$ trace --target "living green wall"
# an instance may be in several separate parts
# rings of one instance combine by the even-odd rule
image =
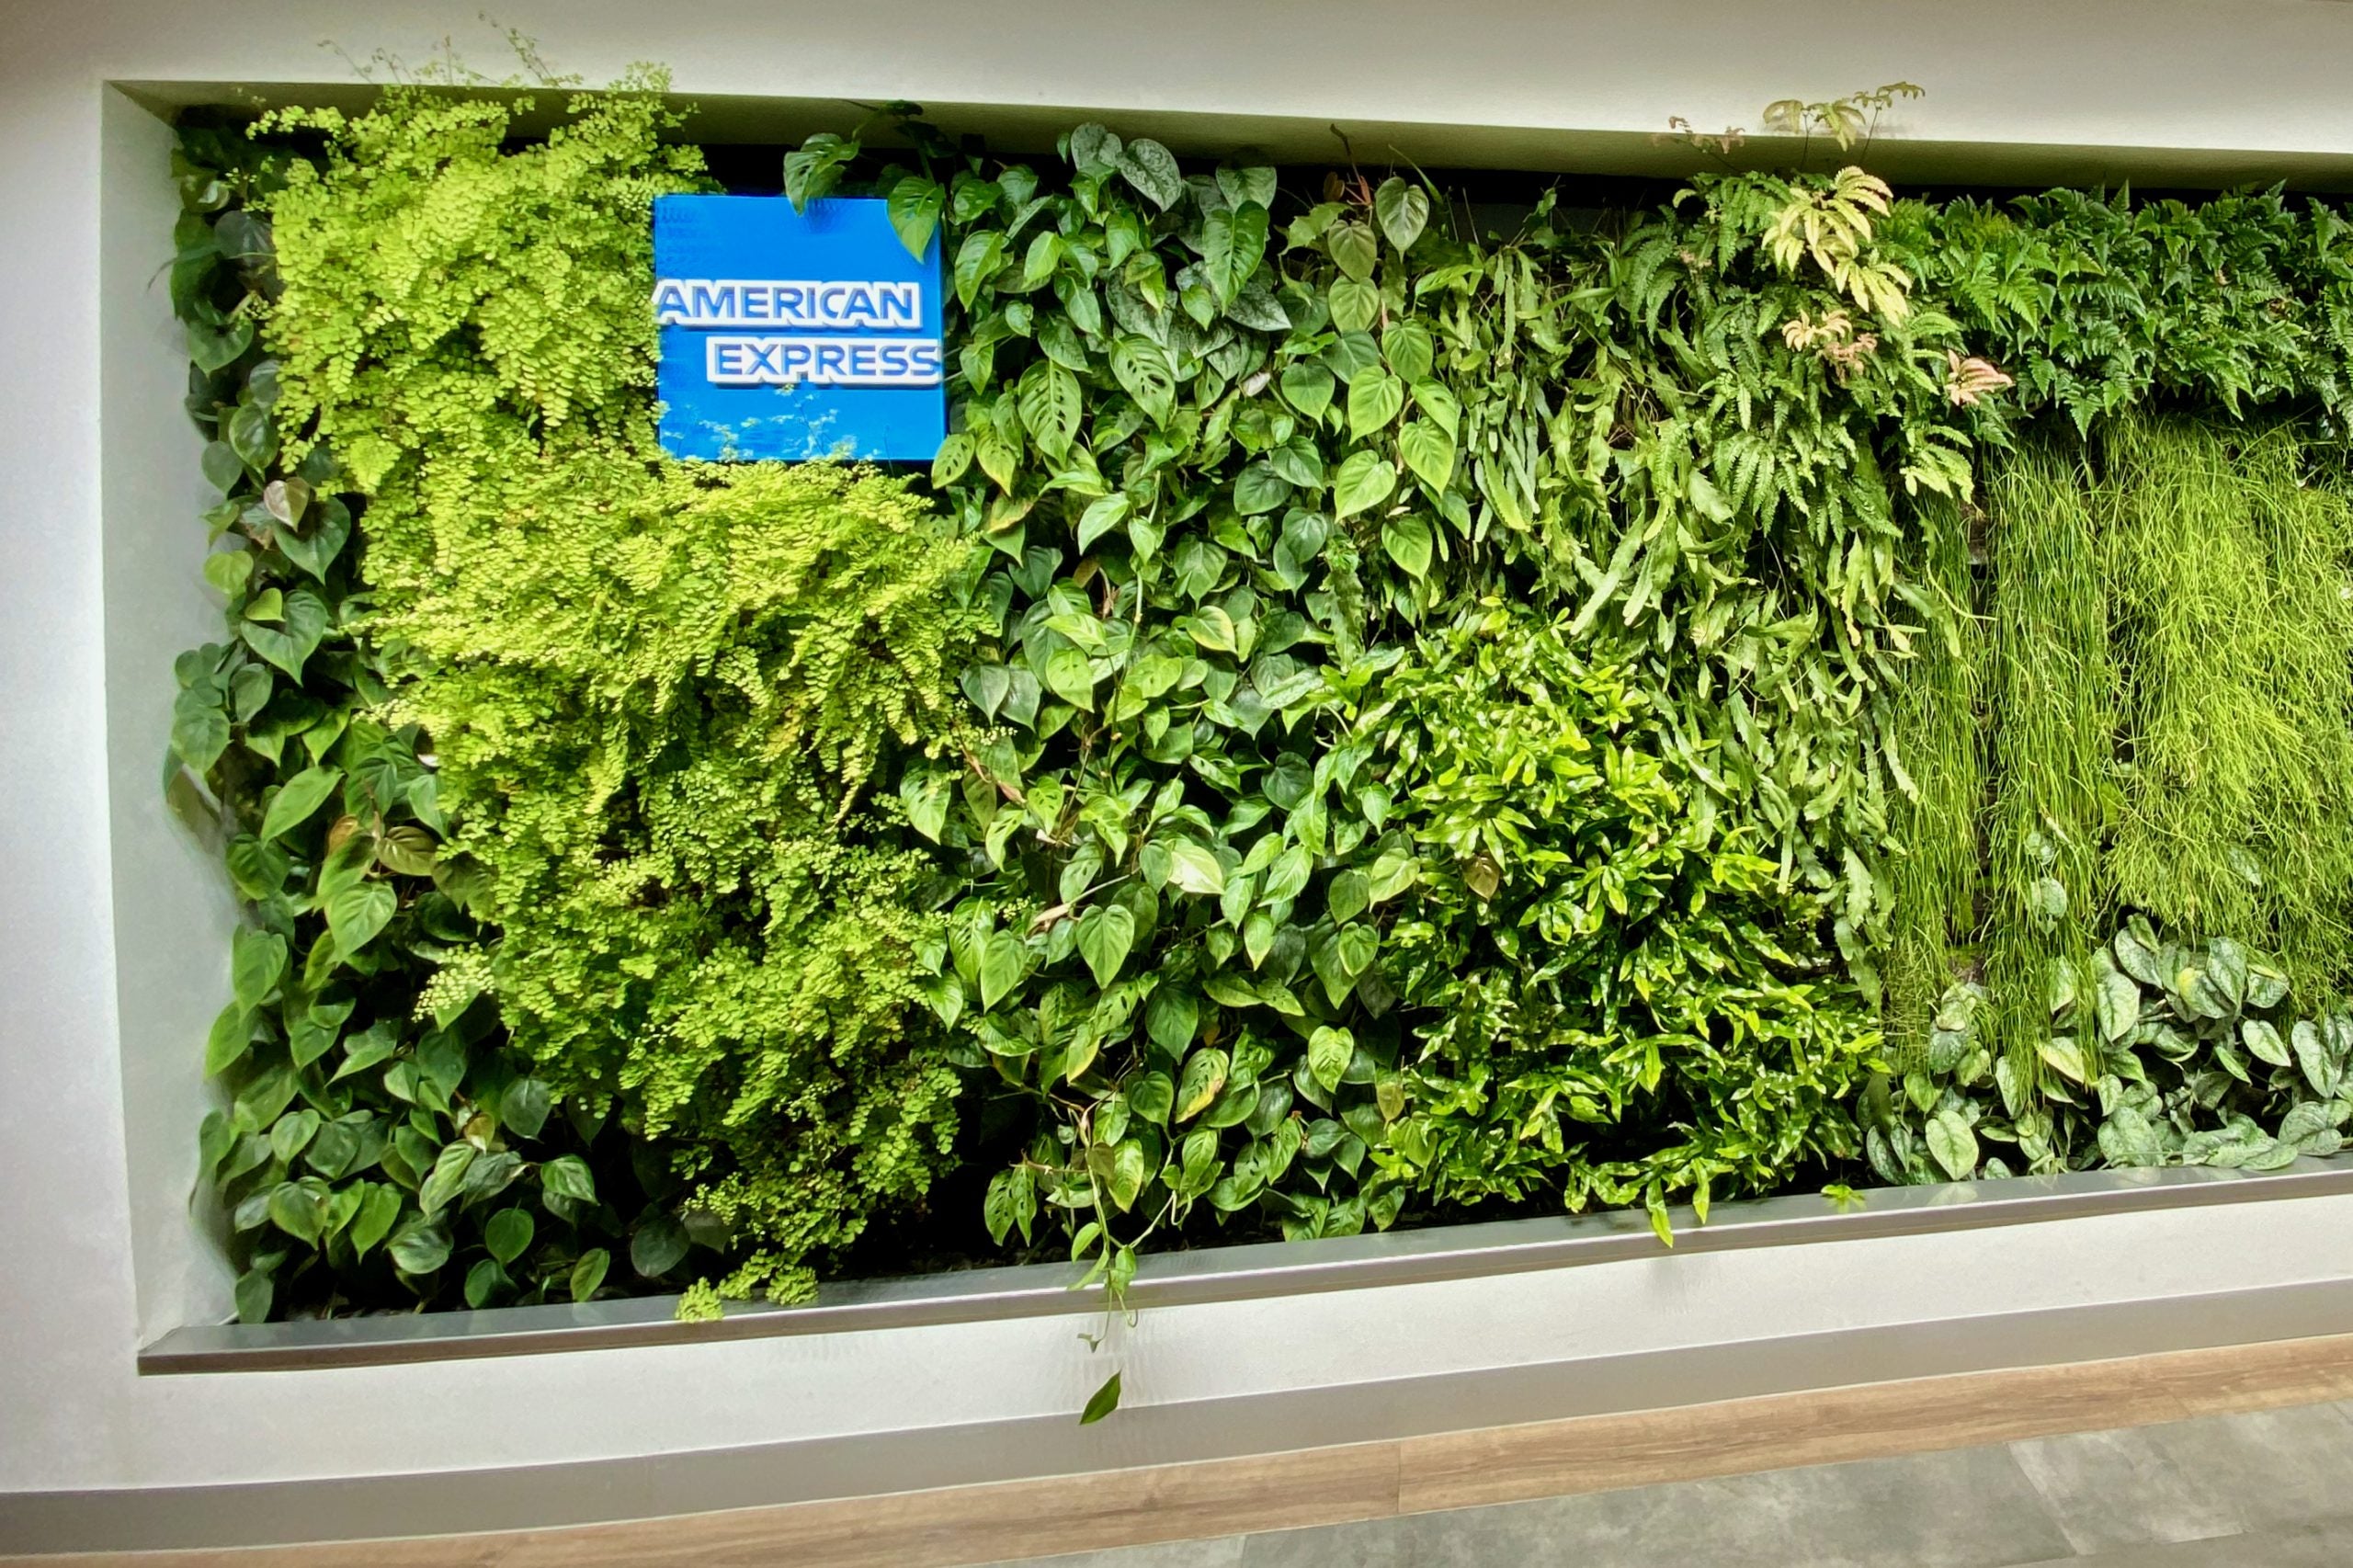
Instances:
[[[2003,207],[1903,201],[1863,171],[1702,176],[1664,210],[1570,215],[1547,195],[1512,233],[1484,233],[1449,187],[1409,171],[1195,165],[1090,125],[1034,163],[995,159],[891,114],[892,154],[821,136],[784,159],[788,195],[881,194],[912,249],[943,233],[956,429],[928,473],[671,462],[653,440],[650,199],[709,181],[653,78],[572,99],[543,142],[512,138],[514,107],[402,87],[356,119],[323,111],[186,134],[175,298],[188,322],[230,640],[183,660],[175,767],[218,805],[253,920],[208,1057],[233,1100],[203,1134],[234,1229],[245,1316],[667,1289],[800,1293],[824,1270],[946,1256],[1074,1256],[1118,1286],[1145,1250],[1227,1237],[1331,1235],[1508,1206],[1643,1205],[1668,1243],[1667,1203],[1838,1184],[2188,1160],[2261,1165],[2333,1148],[2342,1122],[2347,551],[2337,437],[2349,243],[2332,210],[2253,195],[2193,208],[2063,192]]]

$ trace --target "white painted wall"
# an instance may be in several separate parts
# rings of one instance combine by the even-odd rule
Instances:
[[[450,28],[478,62],[498,58],[471,1],[7,0],[0,18],[0,1492],[264,1479],[545,1461],[1072,1410],[1101,1374],[1065,1320],[351,1371],[137,1380],[131,1357],[141,1338],[221,1300],[222,1276],[187,1219],[200,1035],[224,988],[227,899],[155,800],[174,649],[215,631],[198,577],[196,442],[177,413],[181,358],[153,274],[169,245],[163,126],[104,84],[134,81],[187,100],[228,83],[329,83],[345,73],[319,41],[419,56]],[[737,127],[767,135],[845,97],[995,106],[1000,124],[1044,128],[1091,110],[1198,147],[1246,142],[1313,149],[1336,119],[1370,148],[1529,166],[1633,167],[1654,156],[1645,135],[1677,111],[1707,127],[1752,120],[1764,100],[1909,77],[1930,86],[1878,162],[1972,169],[2342,175],[2353,170],[2352,6],[2316,0],[1816,0],[1766,7],[1739,0],[1101,0],[1094,5],[891,0],[510,0],[497,8],[563,68],[596,77],[650,56]],[[1823,1249],[1693,1256],[1491,1281],[1154,1312],[1136,1333],[1131,1400],[1169,1402],[1770,1332],[2342,1277],[2353,1254],[2353,1199],[2307,1199]]]
[[[197,1159],[189,1131],[219,1098],[189,1062],[191,1022],[206,1023],[225,998],[228,934],[238,918],[235,897],[222,871],[219,836],[201,815],[183,821],[166,810],[160,785],[176,687],[172,664],[181,651],[225,638],[218,597],[202,579],[203,536],[194,519],[219,495],[183,458],[197,436],[180,406],[187,389],[186,341],[157,269],[154,238],[178,217],[168,125],[116,91],[102,99],[101,375],[100,479],[108,745],[107,778],[125,1161],[130,1187],[139,1336],[145,1341],[176,1325],[229,1316],[233,1269],[204,1235],[218,1205],[191,1206]],[[192,790],[183,810],[203,811]]]

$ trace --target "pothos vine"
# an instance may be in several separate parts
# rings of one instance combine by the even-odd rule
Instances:
[[[1479,1065],[1431,1049],[1432,1003],[1467,962],[1502,993],[1529,985],[1531,954],[1429,943],[1449,885],[1478,905],[1536,867],[1458,851],[1392,778],[1393,681],[1431,656],[1427,638],[1501,596],[1563,605],[1568,633],[1616,655],[1663,715],[1658,742],[1784,891],[1786,912],[1756,971],[1869,996],[1890,905],[1891,812],[1905,781],[1878,737],[1881,709],[1909,642],[1941,607],[1909,588],[1899,551],[1906,496],[1965,494],[1981,399],[1999,381],[1872,242],[1889,191],[1864,172],[1704,178],[1665,212],[1595,240],[1553,222],[1549,199],[1512,238],[1472,234],[1418,178],[1347,174],[1313,202],[1287,199],[1272,168],[1233,165],[1188,173],[1158,143],[1078,127],[1049,171],[960,152],[917,119],[894,116],[917,156],[866,181],[914,251],[943,228],[951,262],[956,421],[932,480],[983,551],[966,585],[998,639],[962,686],[993,734],[956,767],[910,769],[901,789],[911,819],[966,880],[930,983],[935,1011],[1043,1115],[1035,1142],[991,1185],[987,1221],[998,1240],[1058,1214],[1074,1255],[1120,1300],[1142,1244],[1200,1210],[1305,1237],[1389,1224],[1430,1187],[1501,1087]],[[1520,1135],[1554,1151],[1545,1176],[1567,1200],[1645,1203],[1665,1237],[1667,1197],[1768,1186],[1782,1161],[1853,1142],[1836,1104],[1816,1102],[1734,1140],[1624,1137],[1748,1037],[1667,1025],[1648,997],[1584,1037],[1529,1038],[1588,1069],[1582,1089],[1548,1097]],[[819,136],[786,159],[787,194],[806,204],[864,167],[861,138]],[[1597,956],[1586,985],[1649,987],[1632,951]],[[1797,1043],[1802,1063],[1876,1039],[1858,1006],[1843,1040]],[[1586,890],[1592,913],[1627,910],[1607,869]],[[1767,992],[1765,1006],[1820,1010],[1809,994]]]

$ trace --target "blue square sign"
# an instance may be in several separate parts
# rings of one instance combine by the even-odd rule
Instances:
[[[686,195],[657,197],[653,210],[662,447],[673,457],[722,460],[853,459],[929,461],[946,434],[939,239],[936,233],[920,258],[908,254],[878,199],[825,199],[800,213],[784,198]]]

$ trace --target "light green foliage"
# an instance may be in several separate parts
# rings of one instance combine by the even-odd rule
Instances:
[[[822,466],[723,469],[661,460],[653,429],[650,200],[694,183],[699,155],[656,141],[672,121],[646,84],[582,99],[544,145],[506,147],[506,108],[400,91],[361,119],[308,117],[332,136],[324,171],[291,183],[274,203],[286,286],[270,323],[303,437],[335,451],[366,495],[371,630],[401,656],[386,711],[430,734],[466,900],[492,934],[446,955],[445,989],[486,988],[523,1051],[560,1091],[618,1110],[631,1136],[674,1142],[673,1175],[693,1183],[688,1232],[665,1214],[640,1222],[631,1260],[648,1277],[679,1267],[690,1233],[742,1261],[726,1288],[805,1289],[810,1261],[855,1239],[875,1208],[914,1204],[949,1157],[958,1080],[935,1042],[905,1029],[918,947],[937,941],[938,920],[920,908],[926,872],[866,792],[887,749],[951,741],[952,669],[975,626],[949,589],[968,553],[897,481]]]
[[[2117,776],[2121,802],[2108,858],[2117,899],[2173,926],[2232,936],[2281,954],[2300,996],[2339,997],[2353,980],[2353,930],[2347,926],[2353,869],[2353,513],[2340,494],[2308,483],[2313,459],[2295,434],[2273,426],[2232,429],[2187,420],[2119,420],[2103,443],[2102,533],[2118,660],[2129,672]]]
[[[1918,508],[1917,607],[1926,624],[1903,680],[1893,695],[1885,744],[1899,787],[1894,832],[1900,849],[1890,872],[1895,903],[1887,961],[1887,1007],[1896,1055],[1907,1065],[1916,1065],[1942,995],[1952,982],[1955,953],[1974,940],[1984,852],[1980,835],[1987,783],[1979,705],[1986,659],[1984,628],[1977,615],[1968,521],[1982,515],[1940,498]]]
[[[204,575],[226,599],[231,638],[180,657],[168,788],[213,820],[225,839],[226,869],[250,915],[230,953],[231,1000],[210,1029],[205,1068],[231,1090],[232,1105],[206,1117],[199,1136],[201,1169],[230,1221],[241,1318],[593,1298],[600,1290],[637,1181],[609,1140],[592,1144],[598,1119],[563,1106],[483,1008],[440,986],[442,959],[483,935],[443,858],[445,824],[436,776],[417,757],[417,731],[380,715],[388,674],[356,571],[355,512],[324,450],[282,451],[284,376],[256,330],[281,282],[270,225],[258,213],[293,163],[289,150],[196,125],[183,130],[174,165],[184,200],[170,288],[193,357],[188,411],[210,436],[202,468],[224,496],[206,516],[214,545]]]
[[[912,956],[939,927],[918,905],[926,863],[889,846],[893,831],[866,810],[861,792],[882,747],[934,739],[946,730],[949,658],[971,622],[953,609],[948,584],[965,556],[897,483],[819,466],[748,469],[722,486],[702,472],[597,472],[575,453],[497,513],[437,517],[438,545],[476,565],[433,594],[386,598],[381,618],[415,655],[394,705],[434,737],[459,850],[485,873],[484,913],[503,933],[487,975],[516,1039],[560,1087],[597,1100],[618,1094],[631,1129],[688,1142],[700,1205],[754,1251],[787,1267],[853,1240],[871,1210],[918,1200],[950,1150],[958,1078],[936,1049],[906,1038],[903,1017],[917,997]]]
[[[2042,1076],[2049,998],[2086,986],[2094,937],[2125,910],[2281,955],[2302,997],[2329,1006],[2353,974],[2346,892],[2353,869],[2353,600],[2347,600],[2353,513],[2339,494],[2307,483],[2308,450],[2290,432],[2133,416],[2110,420],[2092,452],[2036,442],[1995,470],[1989,565],[1994,612],[1993,678],[1986,695],[1995,783],[1989,835],[1986,983],[2004,1053],[2026,1084]],[[1918,769],[1956,801],[1972,785],[1965,756]],[[1923,925],[1958,905],[1957,889],[1924,885],[1909,898]],[[1917,702],[1932,699],[1925,669]],[[1952,943],[1968,935],[1948,919]]]
[[[2293,1005],[2284,967],[2225,937],[2204,943],[2163,938],[2137,915],[2093,954],[2084,988],[2052,994],[2040,1055],[2045,1072],[2040,1091],[1983,1042],[1988,1002],[1981,986],[1957,984],[1943,1000],[1924,1061],[1894,1085],[1881,1083],[1867,1104],[1869,1163],[1884,1180],[1913,1183],[2109,1166],[2201,1165],[2256,1170],[2279,1169],[2301,1154],[2336,1153],[2353,1109],[2353,1015],[2306,1016]]]
[[[2039,1046],[2048,1032],[2047,998],[2085,984],[2084,967],[2110,904],[2102,858],[2117,713],[2116,677],[2110,653],[2107,584],[2079,459],[2056,447],[2035,446],[1996,468],[1989,491],[1994,613],[1991,750],[1994,793],[1989,821],[1987,983],[1995,1003],[1997,1049],[2029,1087],[2040,1075]]]
[[[578,96],[545,142],[509,151],[504,145],[514,116],[532,108],[404,86],[389,89],[375,110],[351,120],[336,111],[288,111],[265,123],[327,133],[334,151],[324,173],[301,165],[274,205],[287,291],[273,312],[272,338],[289,372],[281,418],[299,438],[329,444],[358,489],[404,515],[470,504],[459,490],[409,497],[409,486],[465,485],[540,453],[540,439],[615,439],[642,455],[648,450],[654,327],[650,312],[651,200],[665,192],[700,188],[700,151],[659,142],[678,119],[661,103],[659,78],[637,78],[606,94]]]
[[[1909,82],[1895,82],[1826,101],[1809,102],[1795,98],[1778,100],[1767,106],[1761,117],[1768,129],[1787,135],[1804,136],[1809,142],[1817,131],[1827,136],[1843,154],[1859,141],[1867,147],[1881,115],[1900,98],[1916,99],[1924,96],[1924,89]]]
[[[1401,824],[1420,851],[1424,871],[1401,903],[1388,947],[1409,1045],[1379,1163],[1387,1176],[1439,1203],[1557,1192],[1573,1210],[1594,1200],[1661,1206],[1669,1195],[1768,1191],[1801,1167],[1856,1154],[1859,1144],[1846,1106],[1880,1042],[1873,1013],[1820,948],[1818,901],[1790,886],[1758,844],[1750,800],[1726,797],[1677,741],[1667,695],[1633,687],[1621,649],[1568,636],[1565,620],[1490,607],[1432,639],[1385,684],[1382,710],[1368,717]]]

